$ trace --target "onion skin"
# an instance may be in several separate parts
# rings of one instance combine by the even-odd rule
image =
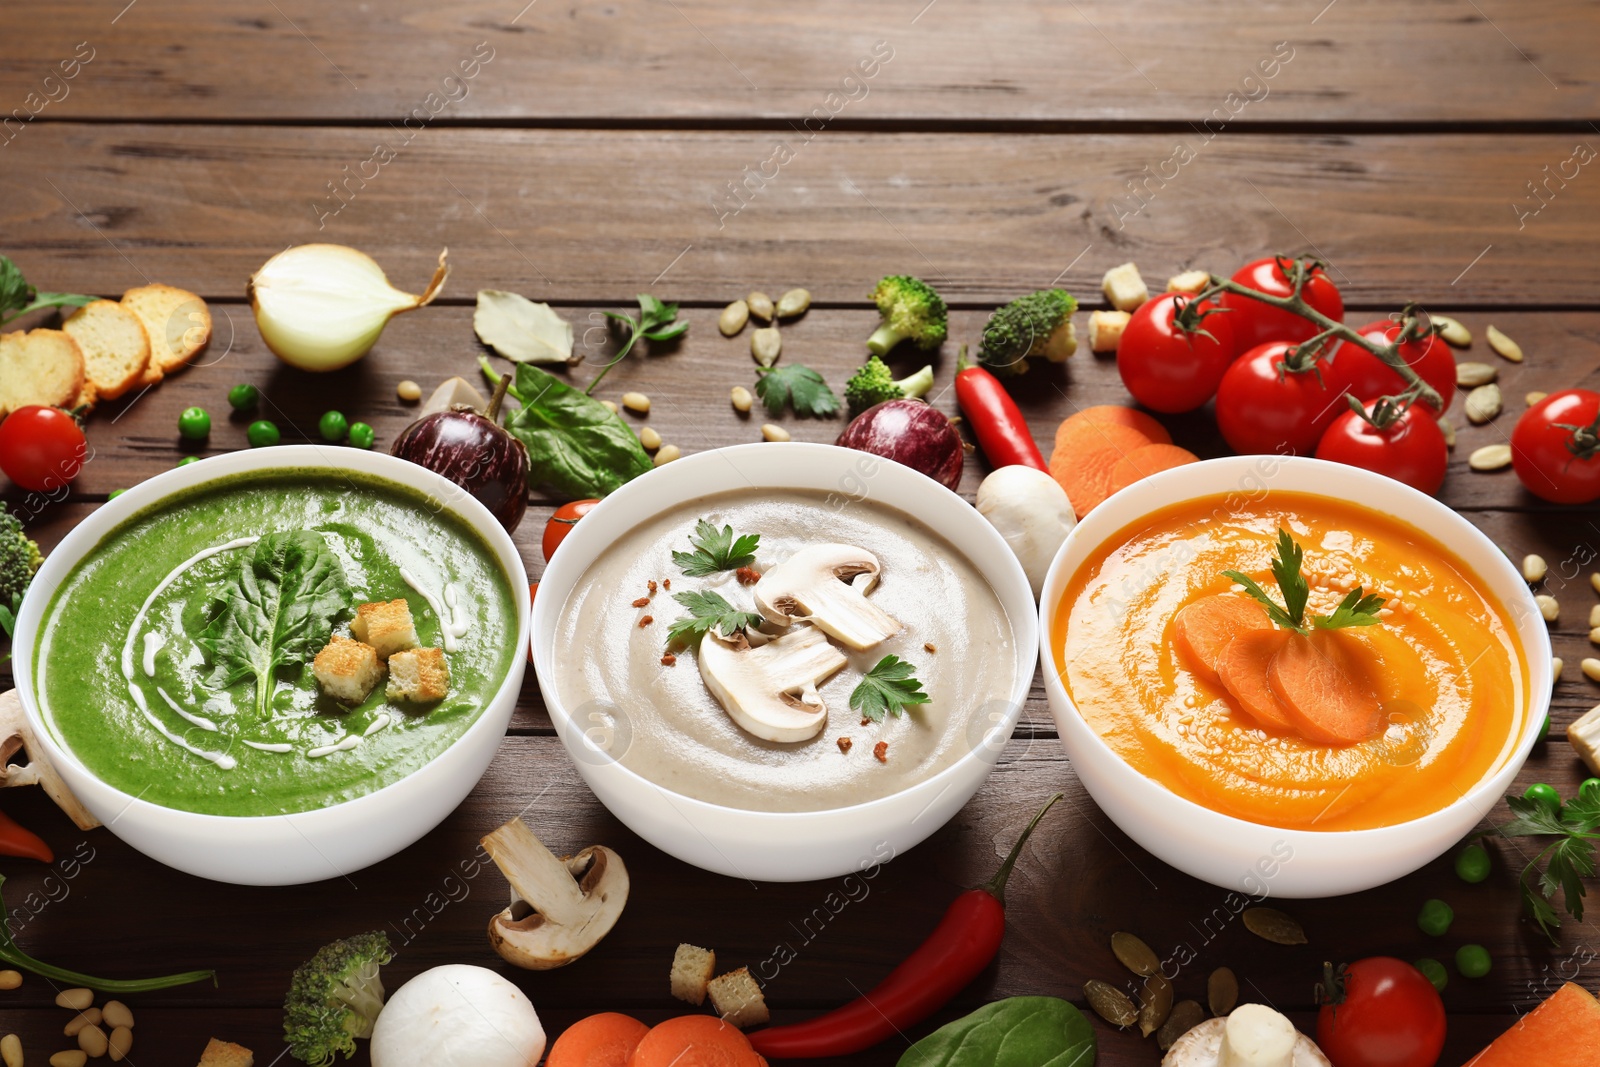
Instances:
[[[390,454],[429,469],[455,483],[487,508],[508,532],[514,532],[526,511],[529,462],[525,446],[491,420],[462,404],[451,409],[427,415],[411,423],[394,442]]]
[[[897,399],[875,405],[854,418],[836,440],[838,446],[854,449],[897,461],[931,478],[953,492],[961,481],[964,461],[964,449],[959,435],[947,417],[921,400]]]

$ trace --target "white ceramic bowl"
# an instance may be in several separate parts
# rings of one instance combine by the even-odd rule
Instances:
[[[1500,549],[1467,520],[1438,501],[1394,480],[1360,469],[1303,457],[1240,456],[1206,461],[1151,476],[1112,496],[1076,526],[1052,562],[1040,602],[1040,633],[1045,690],[1062,742],[1080,780],[1109,817],[1145,849],[1187,874],[1251,896],[1330,897],[1379,886],[1419,869],[1463,838],[1504,794],[1537,740],[1551,692],[1551,651],[1547,630],[1525,581]],[[1527,661],[1529,715],[1506,761],[1462,797],[1425,817],[1383,828],[1332,832],[1275,828],[1224,815],[1179,796],[1139,772],[1114,753],[1077,711],[1063,685],[1051,635],[1062,593],[1078,568],[1122,529],[1152,511],[1187,500],[1230,494],[1249,496],[1278,489],[1356,501],[1424,531],[1455,553],[1507,610]]]
[[[532,651],[539,683],[556,728],[579,771],[601,802],[636,833],[667,853],[703,869],[748,880],[799,881],[839,876],[879,863],[919,843],[950,819],[982,784],[1017,723],[1036,665],[1036,613],[1028,580],[1005,541],[969,503],[927,477],[896,462],[825,444],[762,443],[721,448],[685,457],[634,480],[606,498],[583,519],[583,536],[568,539],[543,575],[534,611]],[[839,809],[798,813],[757,812],[713,804],[664,789],[616,761],[584,738],[592,724],[576,722],[552,681],[556,656],[580,653],[553,647],[558,614],[588,567],[637,524],[695,497],[727,491],[813,490],[901,509],[936,530],[963,552],[993,588],[1013,628],[1016,682],[1003,708],[985,718],[960,760],[945,770],[892,796]]]
[[[145,854],[181,871],[224,882],[254,885],[299,884],[348,874],[395,854],[435,827],[468,795],[492,760],[513,713],[525,670],[526,658],[515,654],[506,678],[477,720],[451,746],[415,772],[375,792],[325,808],[287,815],[248,817],[207,815],[156,805],[109,786],[91,773],[42,721],[33,687],[34,644],[42,618],[58,587],[79,560],[125,519],[173,494],[216,479],[279,469],[332,469],[363,473],[419,491],[462,519],[484,539],[507,576],[518,612],[515,648],[524,647],[529,623],[528,599],[514,594],[528,584],[523,565],[510,537],[485,507],[438,474],[386,454],[347,448],[295,445],[234,452],[164,472],[128,490],[87,517],[49,554],[25,597],[14,644],[17,688],[29,720],[45,750],[44,754],[79,800],[118,837]]]

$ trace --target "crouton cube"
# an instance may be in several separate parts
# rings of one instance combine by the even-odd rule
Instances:
[[[708,986],[714,974],[716,959],[714,951],[683,943],[678,946],[675,952],[670,975],[672,996],[695,1006],[703,1004]]]
[[[1129,262],[1108,270],[1104,276],[1102,286],[1106,298],[1118,310],[1128,312],[1135,310],[1149,299],[1149,292],[1135,264]]]
[[[197,1067],[253,1067],[253,1052],[239,1045],[210,1038]]]
[[[745,967],[718,976],[706,986],[714,1009],[724,1021],[742,1029],[768,1022],[770,1015],[759,986]]]
[[[379,657],[385,660],[397,652],[418,647],[420,643],[408,603],[404,598],[398,598],[388,602],[365,603],[358,606],[356,616],[351,625],[351,632],[356,639],[367,643],[376,649]]]
[[[370,645],[334,634],[327,646],[316,655],[313,661],[313,672],[325,694],[341,702],[354,705],[363,702],[383,676],[384,668],[375,649]]]
[[[390,677],[386,695],[391,699],[400,699],[423,703],[438,701],[448,693],[450,684],[449,669],[442,650],[436,647],[422,647],[393,653],[388,662]]]
[[[1173,293],[1197,294],[1208,286],[1210,278],[1209,273],[1203,270],[1189,270],[1169,278],[1167,283],[1166,292]]]
[[[1091,335],[1091,350],[1097,353],[1115,353],[1121,337],[1131,318],[1128,312],[1098,310],[1091,313],[1090,321]]]

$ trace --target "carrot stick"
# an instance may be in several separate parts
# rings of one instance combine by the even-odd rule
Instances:
[[[687,1015],[670,1019],[653,1027],[639,1043],[627,1061],[627,1067],[765,1067],[765,1062],[754,1050],[742,1032],[730,1024],[712,1015]]]
[[[1218,662],[1228,644],[1241,634],[1252,630],[1271,629],[1272,625],[1261,605],[1250,599],[1230,593],[1224,593],[1204,597],[1192,602],[1177,612],[1174,618],[1174,638],[1176,646],[1194,672],[1210,682],[1219,683]]]
[[[1269,665],[1268,679],[1295,729],[1308,740],[1326,745],[1349,745],[1375,737],[1382,726],[1381,705],[1366,670],[1364,650],[1336,631],[1319,630],[1309,637],[1294,633]]]
[[[1152,443],[1171,443],[1170,435],[1163,425],[1153,417],[1138,409],[1122,405],[1097,405],[1079,410],[1065,420],[1058,429],[1058,435],[1068,427],[1085,422],[1119,424],[1138,430]]]
[[[1227,644],[1217,663],[1218,674],[1223,685],[1241,710],[1263,728],[1272,731],[1291,731],[1294,725],[1281,701],[1269,683],[1269,669],[1291,636],[1290,631],[1273,628],[1250,630],[1240,634]]]
[[[631,1055],[651,1028],[627,1015],[609,1012],[592,1015],[578,1021],[564,1031],[552,1046],[545,1067],[627,1067]]]
[[[1145,477],[1162,471],[1197,462],[1199,457],[1187,450],[1170,444],[1153,443],[1134,450],[1121,458],[1112,470],[1110,489],[1114,493]]]
[[[1143,433],[1124,424],[1084,422],[1059,434],[1050,461],[1050,472],[1067,493],[1076,513],[1080,518],[1109,495],[1112,469],[1123,456],[1150,443]]]

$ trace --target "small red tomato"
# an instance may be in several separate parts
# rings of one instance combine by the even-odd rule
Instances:
[[[580,519],[600,502],[595,499],[584,499],[561,505],[547,522],[542,538],[542,551],[548,564],[556,550]]]
[[[1216,415],[1220,431],[1230,447],[1240,454],[1313,454],[1326,428],[1346,409],[1341,386],[1331,380],[1326,360],[1313,360],[1303,369],[1289,369],[1286,360],[1294,344],[1280,342],[1257,346],[1233,362],[1224,375],[1217,392]]]
[[[1322,437],[1315,454],[1317,458],[1362,468],[1385,475],[1430,495],[1436,494],[1442,485],[1448,465],[1448,448],[1434,411],[1420,402],[1410,406],[1382,429],[1352,410],[1347,410],[1332,423]],[[1376,403],[1370,401],[1363,407],[1369,417],[1373,416]]]
[[[1346,341],[1338,347],[1330,358],[1340,377],[1354,397],[1363,402],[1402,392],[1408,387],[1400,374],[1367,349]],[[1442,405],[1434,414],[1448,408],[1455,391],[1456,364],[1453,354],[1438,336],[1430,334],[1422,339],[1409,341],[1399,349],[1401,357],[1425,382],[1440,394]],[[1401,330],[1400,324],[1387,320],[1380,320],[1360,327],[1357,332],[1375,344],[1390,345]]]
[[[1513,466],[1520,481],[1533,494],[1551,502],[1564,504],[1587,503],[1600,498],[1600,393],[1582,389],[1571,389],[1553,393],[1528,409],[1518,421],[1511,438]]]
[[[1392,957],[1371,957],[1334,971],[1329,964],[1319,991],[1322,1004],[1318,1015],[1317,1044],[1335,1067],[1434,1067],[1446,1037],[1446,1016],[1439,993],[1426,977],[1409,963]]]
[[[1253,298],[1225,292],[1221,297],[1222,306],[1228,309],[1235,340],[1240,352],[1274,341],[1297,342],[1307,340],[1322,330],[1314,323],[1293,312],[1273,307]],[[1283,267],[1291,261],[1268,257],[1249,263],[1232,276],[1233,281],[1271,296],[1288,297],[1293,290]],[[1338,290],[1320,266],[1313,268],[1302,290],[1302,298],[1311,307],[1336,322],[1342,320],[1344,307]]]
[[[1188,294],[1168,293],[1145,302],[1131,316],[1117,347],[1117,367],[1125,385],[1134,398],[1147,407],[1163,413],[1187,412],[1202,406],[1216,394],[1217,387],[1236,353],[1228,314],[1206,314],[1195,333],[1188,333],[1175,323],[1175,315],[1193,299]]]
[[[28,491],[47,492],[63,488],[77,477],[88,455],[86,439],[76,420],[68,413],[57,408],[40,406],[27,406],[16,410],[0,424],[0,469],[18,486]]]

